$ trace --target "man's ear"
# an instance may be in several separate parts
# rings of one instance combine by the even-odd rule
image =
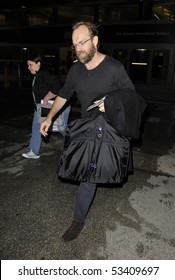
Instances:
[[[93,42],[97,48],[98,44],[98,36],[94,36],[93,38]]]

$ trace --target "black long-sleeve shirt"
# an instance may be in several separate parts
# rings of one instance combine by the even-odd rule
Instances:
[[[56,75],[53,74],[47,70],[43,69],[40,69],[35,76],[34,81],[32,88],[32,92],[34,93],[35,97],[36,103],[40,103],[41,101],[50,90],[53,94],[57,95],[61,87],[59,80]]]

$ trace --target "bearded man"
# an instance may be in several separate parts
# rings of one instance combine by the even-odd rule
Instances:
[[[105,101],[101,102],[95,109],[87,111],[87,108],[96,100],[114,90],[126,90],[135,91],[134,86],[122,64],[111,56],[102,53],[98,51],[99,43],[99,37],[97,28],[94,23],[88,22],[77,22],[72,29],[72,49],[74,49],[76,55],[77,61],[73,63],[69,71],[64,85],[60,90],[55,100],[51,110],[44,122],[41,124],[40,131],[43,136],[47,136],[48,130],[54,116],[75,93],[76,93],[78,99],[81,106],[81,118],[94,118],[98,116],[99,111],[105,113]],[[97,186],[97,184],[86,181],[79,182],[80,183],[75,206],[73,221],[71,225],[62,237],[64,241],[70,241],[75,239],[80,233],[83,228],[87,214],[94,198]]]

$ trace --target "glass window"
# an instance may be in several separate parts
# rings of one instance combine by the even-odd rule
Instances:
[[[121,62],[125,67],[126,69],[127,67],[127,56],[128,50],[118,49],[114,49],[113,52],[113,57],[117,60]]]
[[[29,11],[29,15],[25,14],[29,19],[29,25],[45,25],[57,23],[62,24],[66,24],[71,23],[75,21],[82,21],[80,20],[87,21],[94,21],[94,7],[82,7],[78,6],[74,7],[68,6],[57,6],[59,7],[51,8],[42,8]]]
[[[6,26],[17,25],[19,20],[18,18],[18,14],[13,11],[8,10],[6,11],[2,11],[0,14],[0,25],[2,26]]]
[[[113,22],[129,20],[138,20],[138,5],[117,5],[111,4],[109,5],[99,5],[99,22],[105,22],[103,21],[109,22]]]
[[[3,25],[1,26],[6,25],[6,18],[4,14],[0,14],[0,25]]]
[[[62,7],[58,7],[58,19],[59,23],[71,23],[75,21],[94,21],[94,7],[82,7],[78,6],[74,7],[68,7],[60,6]]]
[[[0,65],[1,65],[0,70],[0,85],[6,88],[10,87],[10,85],[13,89],[13,86],[19,86],[19,62],[12,61],[10,62],[2,62]]]
[[[153,17],[155,20],[174,21],[175,19],[175,3],[173,3],[174,1],[169,2],[171,3],[165,3],[161,5],[159,4],[154,4],[153,7],[152,11],[153,13]]]
[[[147,80],[148,69],[148,65],[149,51],[146,49],[134,49],[136,50],[131,50],[130,58],[130,62],[129,75],[133,81],[134,82],[141,83],[145,83]]]
[[[152,84],[161,85],[165,85],[167,81],[169,64],[169,59],[170,51],[168,50],[154,50],[153,54],[152,65],[152,69],[151,82]]]
[[[0,49],[0,59],[3,60],[10,60],[8,61],[15,60],[20,60],[21,58],[21,54],[20,47],[16,46],[1,46]]]
[[[29,25],[49,25],[47,24],[52,23],[52,8],[41,8],[39,9],[31,10],[28,15],[28,19]]]
[[[45,25],[53,23],[68,24],[77,21],[88,21],[109,22],[113,22],[129,20],[138,20],[138,5],[120,5],[108,4],[104,5],[98,4],[100,5],[84,6],[62,6],[62,5],[52,8],[45,8],[41,7],[40,9],[32,9],[28,12],[29,11],[23,12],[25,15],[22,20],[27,22],[26,18],[28,19],[29,25]]]

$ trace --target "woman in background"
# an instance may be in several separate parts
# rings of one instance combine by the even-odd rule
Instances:
[[[39,110],[41,110],[41,100],[43,100],[43,106],[49,106],[48,101],[56,97],[61,87],[60,83],[56,75],[55,75],[47,68],[41,55],[35,54],[28,57],[27,61],[27,65],[30,72],[34,76],[32,84],[32,91],[34,103],[34,112],[32,126],[32,134],[30,140],[29,146],[29,150],[27,153],[23,153],[22,156],[26,158],[37,159],[40,157],[40,149],[42,141],[42,136],[40,132],[39,114]],[[63,110],[63,125],[65,130],[66,128],[70,111],[70,105]],[[64,136],[64,131],[60,130],[59,132]]]

